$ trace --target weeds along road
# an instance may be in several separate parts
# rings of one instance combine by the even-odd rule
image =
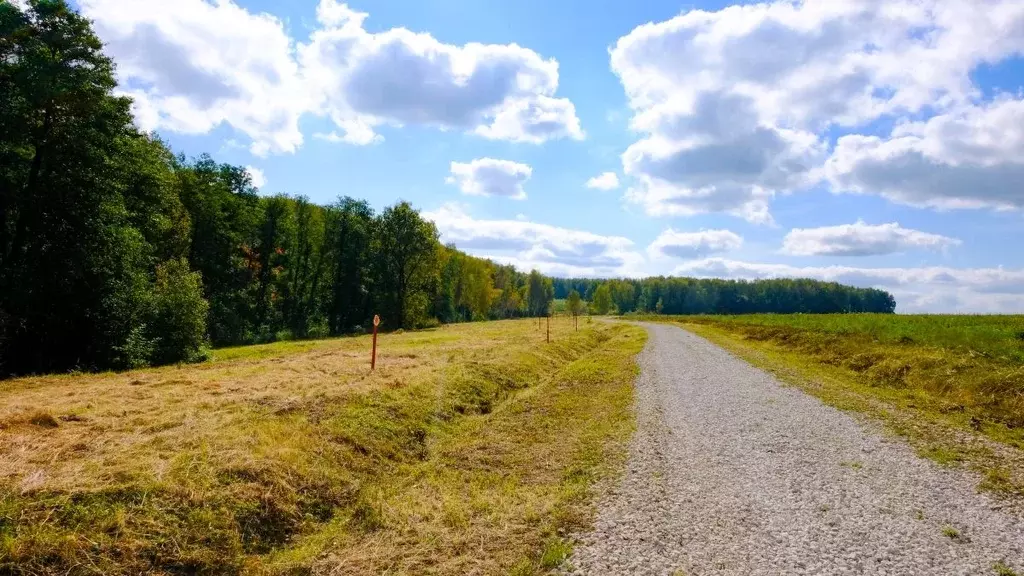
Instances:
[[[1024,521],[1003,509],[998,500],[976,492],[977,479],[917,457],[909,447],[874,426],[830,407],[796,389],[783,387],[777,380],[701,338],[671,325],[645,324],[651,336],[640,358],[641,374],[637,382],[637,427],[626,472],[619,485],[600,501],[594,532],[583,535],[570,562],[572,574],[754,575],[805,574],[949,575],[1024,574]]]

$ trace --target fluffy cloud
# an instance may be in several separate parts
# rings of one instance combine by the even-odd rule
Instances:
[[[536,143],[561,137],[583,138],[572,102],[554,96],[558,83],[558,63],[517,45],[489,45],[472,43],[461,46],[443,44],[428,34],[397,28],[378,33],[367,32],[362,25],[367,16],[333,0],[321,0],[317,15],[322,28],[312,33],[309,43],[299,47],[298,52],[307,86],[321,98],[316,105],[345,133],[373,134],[374,126],[416,124],[474,132],[487,138]],[[366,140],[361,135],[353,140]]]
[[[512,161],[489,158],[478,158],[468,163],[452,162],[450,168],[451,175],[446,179],[447,183],[456,184],[464,194],[479,196],[496,196],[521,200],[527,197],[523,184],[532,176],[532,170],[530,166]]]
[[[316,11],[319,25],[307,43],[296,43],[280,20],[270,14],[254,14],[230,0],[183,0],[171,3],[155,0],[80,0],[81,12],[95,23],[95,30],[118,65],[120,91],[134,98],[137,121],[144,128],[199,135],[225,124],[249,136],[253,154],[293,152],[304,142],[298,123],[305,113],[327,115],[340,131],[317,135],[322,139],[364,145],[379,141],[376,126],[417,124],[478,134],[484,138],[535,143],[563,137],[579,139],[585,137],[571,101],[556,96],[559,64],[519,45],[443,44],[428,34],[397,28],[373,34],[362,27],[367,16],[333,0],[321,0]]]
[[[898,125],[887,140],[874,136],[852,135],[841,137],[825,171],[835,190],[859,193],[877,193],[899,203],[947,209],[970,208],[1024,209],[1024,105],[1024,100],[1002,98],[986,105],[965,106],[920,122]]]
[[[513,264],[525,270],[536,268],[544,273],[566,277],[597,276],[603,277],[635,275],[645,259],[635,249],[632,241],[623,237],[598,235],[593,233],[520,220],[491,220],[474,218],[458,205],[448,204],[435,211],[424,213],[424,217],[435,222],[444,242],[451,242],[461,249],[496,261]]]
[[[619,186],[619,182],[617,174],[613,172],[605,172],[597,176],[590,178],[586,183],[587,188],[603,190],[613,190]]]
[[[551,139],[566,138],[581,140],[585,135],[575,114],[575,107],[569,99],[538,95],[536,97],[516,99],[508,102],[494,111],[494,118],[491,124],[481,124],[474,130],[477,134],[492,140],[502,140],[540,144]]]
[[[742,237],[728,230],[704,230],[696,232],[680,232],[669,228],[661,233],[648,247],[648,252],[652,258],[665,257],[669,258],[690,259],[698,258],[739,249],[743,243]]]
[[[633,126],[647,133],[648,137],[630,146],[622,156],[624,172],[635,177],[640,184],[627,193],[627,198],[643,205],[650,215],[690,215],[705,212],[727,212],[757,223],[769,223],[768,202],[775,191],[798,188],[813,183],[815,166],[824,160],[827,149],[817,136],[805,131],[785,129],[759,123],[753,100],[745,96],[713,93],[699,95],[690,107],[660,106],[645,111],[634,118]]]
[[[890,254],[911,249],[943,249],[961,244],[960,240],[944,236],[901,227],[897,222],[870,226],[860,219],[856,223],[836,226],[791,230],[783,240],[783,252],[791,255],[810,256],[862,256]]]
[[[266,183],[266,178],[264,173],[261,169],[250,166],[246,166],[246,171],[250,178],[253,186],[258,189],[263,188]]]
[[[827,155],[826,131],[831,127],[851,130],[878,118],[949,110],[969,104],[977,95],[969,74],[979,63],[994,62],[1024,50],[1024,3],[1014,0],[948,0],[804,0],[731,6],[715,12],[691,10],[667,21],[640,26],[619,40],[611,50],[612,69],[619,77],[634,112],[632,126],[643,136],[622,155],[624,171],[640,183],[626,195],[653,215],[686,215],[704,212],[726,212],[757,222],[769,222],[768,204],[775,193],[802,189],[820,180]],[[853,188],[860,184],[853,178],[845,186]]]
[[[79,0],[82,14],[93,20],[96,32],[105,43],[105,52],[115,59],[122,92],[134,98],[137,120],[143,129],[162,129],[189,134],[205,133],[222,124],[229,125],[251,138],[251,151],[256,154],[294,152],[304,141],[298,125],[299,116],[311,104],[300,78],[299,68],[292,55],[293,45],[280,20],[267,14],[252,14],[229,0],[212,4],[202,0],[183,0],[171,3],[154,0]]]
[[[897,310],[901,312],[958,312],[995,313],[1018,312],[1024,305],[1024,270],[1010,270],[1002,268],[962,269],[943,267],[899,268],[863,268],[843,266],[811,267],[799,267],[782,264],[754,263],[715,258],[683,263],[675,270],[676,274],[690,276],[747,279],[778,278],[810,278],[863,287],[875,287],[889,290],[897,298]]]

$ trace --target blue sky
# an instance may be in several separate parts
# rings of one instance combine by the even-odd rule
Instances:
[[[746,278],[805,276],[889,289],[903,311],[1024,312],[1024,59],[1024,4],[1017,0],[827,0],[746,5],[724,2],[522,1],[421,0],[417,1],[257,0],[78,0],[119,67],[120,89],[135,98],[137,121],[186,154],[211,153],[219,160],[250,167],[262,193],[300,194],[325,204],[344,194],[367,199],[376,209],[407,199],[436,222],[443,237],[469,252],[560,276],[638,276],[668,274]]]

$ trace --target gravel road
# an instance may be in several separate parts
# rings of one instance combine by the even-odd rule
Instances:
[[[1024,520],[1002,509],[998,501],[976,491],[977,478],[962,471],[944,469],[915,455],[904,443],[791,387],[783,387],[774,377],[738,359],[700,337],[669,325],[647,324],[650,339],[640,358],[641,374],[637,383],[637,427],[626,472],[620,484],[599,501],[595,531],[582,535],[570,562],[570,574],[631,575],[776,575],[780,574],[971,575],[999,574],[994,566],[1000,562],[1024,576]]]

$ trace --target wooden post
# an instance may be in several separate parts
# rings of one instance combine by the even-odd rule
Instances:
[[[371,370],[375,370],[375,364],[377,344],[377,333],[378,327],[380,323],[380,319],[378,315],[375,315],[373,319],[373,328],[372,347],[371,366]]]
[[[547,334],[546,338],[548,343],[550,343],[550,316],[548,316],[547,319]]]

